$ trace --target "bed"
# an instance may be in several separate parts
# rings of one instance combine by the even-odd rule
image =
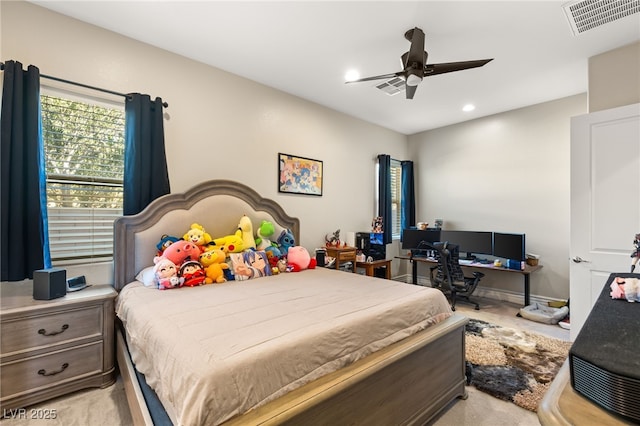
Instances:
[[[161,234],[180,235],[194,222],[201,223],[211,235],[225,235],[237,227],[239,218],[246,214],[255,224],[267,219],[279,229],[288,229],[300,242],[300,222],[272,200],[266,199],[245,185],[229,180],[206,181],[181,194],[169,194],[154,201],[140,214],[118,218],[114,227],[114,285],[119,294],[117,301],[117,358],[134,424],[153,424],[151,402],[143,396],[140,372],[156,392],[162,409],[175,425],[209,424],[425,424],[456,398],[466,398],[464,358],[464,327],[468,318],[451,311],[445,297],[438,290],[321,268],[279,274],[258,279],[160,291],[146,287],[135,277],[152,263]]]

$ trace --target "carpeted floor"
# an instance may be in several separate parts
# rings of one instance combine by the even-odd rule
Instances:
[[[471,318],[466,329],[467,382],[478,389],[500,399],[512,402],[525,409],[535,412],[545,392],[567,357],[571,343],[534,333],[498,325]]]

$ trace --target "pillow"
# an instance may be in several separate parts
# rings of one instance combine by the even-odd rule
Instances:
[[[135,278],[142,283],[146,287],[150,287],[155,288],[159,287],[157,281],[153,265],[145,268],[137,274]]]
[[[230,253],[229,256],[231,260],[232,269],[235,276],[235,280],[240,281],[272,275],[270,265],[265,251],[255,251],[250,250],[240,253]]]

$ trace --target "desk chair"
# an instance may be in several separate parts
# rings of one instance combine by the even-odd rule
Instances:
[[[451,307],[455,312],[455,305],[459,298],[474,305],[476,310],[479,310],[479,304],[469,299],[477,287],[484,274],[480,272],[473,272],[472,277],[465,276],[459,263],[459,246],[445,242],[440,242],[432,245],[438,263],[432,283],[434,287],[440,288],[444,292],[450,294],[451,303]]]

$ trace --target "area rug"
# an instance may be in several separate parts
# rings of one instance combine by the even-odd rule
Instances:
[[[466,364],[467,384],[475,386],[479,390],[506,401],[510,401],[523,408],[535,412],[543,396],[549,388],[551,382],[567,357],[571,343],[533,333],[500,326],[471,318],[466,327]]]

